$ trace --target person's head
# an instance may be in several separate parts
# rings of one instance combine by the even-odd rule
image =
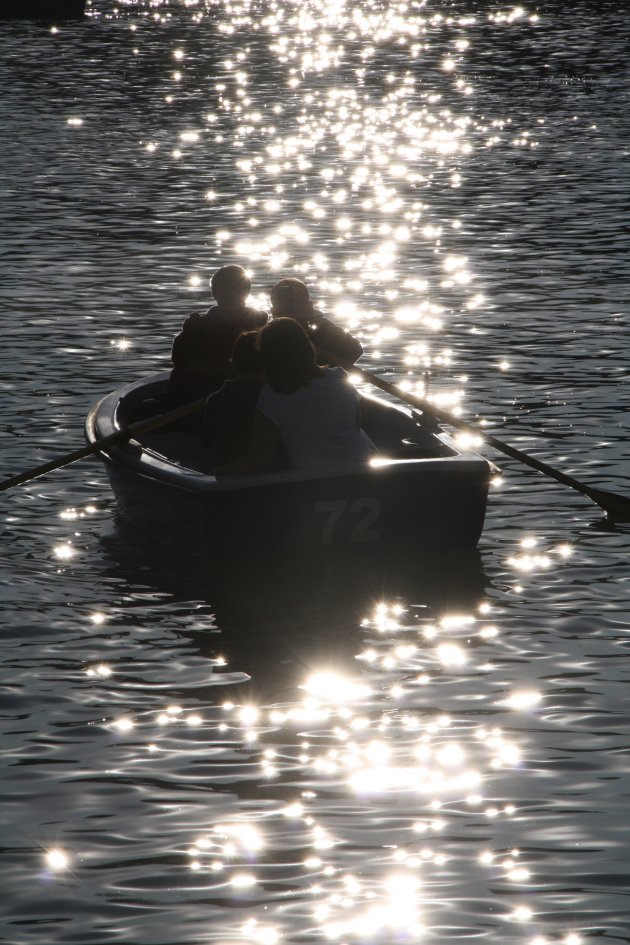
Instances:
[[[234,344],[230,360],[231,367],[237,377],[256,377],[264,374],[264,366],[262,354],[259,347],[260,331],[247,331],[240,333]]]
[[[313,309],[307,286],[299,279],[291,277],[281,280],[272,287],[270,294],[271,312],[274,317],[283,317],[306,318],[312,313]]]
[[[213,297],[219,305],[234,307],[245,304],[251,290],[251,281],[244,268],[238,265],[227,265],[218,269],[213,275],[210,282]]]
[[[293,393],[313,379],[323,374],[323,368],[316,363],[315,349],[302,326],[290,317],[279,317],[267,324],[260,332],[260,349],[268,383],[275,392],[287,394]]]

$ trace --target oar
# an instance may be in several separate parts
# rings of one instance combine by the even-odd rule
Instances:
[[[105,451],[110,447],[134,436],[149,432],[176,420],[187,416],[203,408],[206,398],[202,398],[171,411],[142,420],[134,422],[107,436],[94,443],[66,454],[34,468],[8,478],[0,483],[0,492],[22,483],[28,482],[54,470],[62,468],[88,456]]]
[[[318,354],[323,358],[334,361],[348,371],[360,377],[367,382],[425,414],[451,426],[473,435],[481,435],[489,446],[568,486],[586,496],[603,509],[611,518],[630,519],[630,498],[589,486],[535,458],[455,417],[447,411],[436,407],[423,398],[404,392],[397,386],[352,364],[328,357],[325,351],[318,347]],[[200,410],[206,402],[204,398],[166,413],[133,423],[98,441],[0,482],[0,493],[16,485],[30,481],[54,470],[65,467],[88,456],[105,451],[110,447],[135,435],[146,433]]]
[[[586,496],[599,506],[612,518],[620,520],[630,519],[630,499],[621,495],[589,486],[535,458],[455,417],[447,411],[434,406],[425,399],[403,391],[398,387],[369,372],[349,363],[341,363],[337,358],[336,363],[352,374],[357,375],[367,382],[402,401],[411,407],[419,409],[425,414],[462,431],[482,437],[489,446],[579,492]],[[328,360],[326,353],[318,347],[318,354]]]

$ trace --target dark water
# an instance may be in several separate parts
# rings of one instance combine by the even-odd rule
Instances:
[[[463,567],[417,560],[309,565],[296,561],[223,562],[221,567],[153,547],[118,523],[104,472],[92,459],[3,495],[3,613],[2,942],[173,945],[181,943],[394,942],[587,943],[630,942],[628,887],[628,526],[610,526],[583,496],[494,455],[504,480],[492,496],[478,558]],[[171,338],[188,310],[207,301],[207,275],[223,261],[250,265],[260,302],[279,273],[301,275],[330,315],[363,336],[366,369],[428,388],[432,397],[580,480],[629,494],[627,376],[629,143],[628,20],[623,4],[570,3],[515,7],[469,3],[286,2],[131,3],[94,0],[84,23],[3,23],[0,50],[2,153],[2,473],[8,475],[81,444],[83,417],[96,398],[135,376],[167,367]]]

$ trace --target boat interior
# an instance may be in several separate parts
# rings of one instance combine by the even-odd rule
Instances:
[[[385,460],[406,460],[431,459],[456,456],[459,452],[448,443],[435,421],[421,413],[370,395],[361,394],[361,415],[363,428],[377,448],[379,457]],[[162,428],[134,437],[144,449],[164,457],[172,463],[197,471],[205,471],[212,463],[205,454],[202,432],[201,411]],[[163,381],[157,381],[134,388],[121,398],[117,407],[115,420],[118,427],[164,413],[174,407],[168,400],[168,385]]]

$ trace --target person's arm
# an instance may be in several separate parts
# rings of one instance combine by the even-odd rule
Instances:
[[[266,472],[272,464],[279,444],[279,432],[273,421],[259,410],[256,410],[252,432],[252,436],[249,451],[244,457],[216,468],[215,475],[243,475],[258,474]]]
[[[315,346],[318,353],[323,359],[335,364],[339,362],[354,364],[363,354],[362,344],[352,335],[324,316],[320,316],[311,321],[308,333],[311,340]]]
[[[194,356],[199,346],[199,339],[201,324],[201,312],[193,312],[187,316],[180,331],[175,337],[172,345],[171,358],[173,365],[177,368],[182,366]]]

